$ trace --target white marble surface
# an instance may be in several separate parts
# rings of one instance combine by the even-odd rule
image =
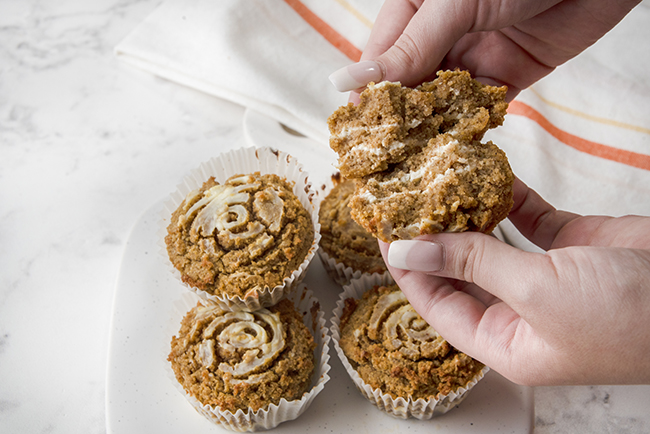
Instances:
[[[105,432],[105,378],[112,298],[122,252],[132,224],[151,204],[168,194],[187,171],[219,152],[215,139],[244,142],[241,123],[243,108],[152,77],[117,62],[111,49],[158,4],[160,0],[68,0],[54,1],[0,0],[0,432],[90,433]],[[650,433],[647,388],[602,386],[598,387],[553,387],[536,389],[536,432]]]

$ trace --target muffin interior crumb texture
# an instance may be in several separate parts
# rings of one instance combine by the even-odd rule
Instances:
[[[508,213],[512,205],[512,186],[514,177],[504,152],[491,142],[481,143],[486,130],[502,125],[507,107],[505,100],[506,88],[483,85],[475,80],[466,71],[440,71],[436,79],[413,89],[389,82],[371,83],[361,95],[359,104],[340,107],[329,117],[330,145],[339,155],[338,166],[343,177],[356,180],[356,190],[350,201],[351,215],[366,230],[381,240],[409,239],[422,234],[471,230],[489,233]]]
[[[316,346],[312,335],[304,324],[301,316],[290,301],[283,299],[276,306],[251,312],[237,311],[225,311],[216,306],[197,305],[183,318],[178,335],[172,338],[171,351],[168,358],[177,379],[186,391],[201,403],[234,413],[239,409],[245,412],[249,410],[256,411],[272,403],[277,405],[283,397],[288,401],[300,399],[309,390],[314,369],[314,350]]]
[[[230,178],[223,184],[219,184],[212,178],[208,179],[201,188],[190,193],[172,215],[165,240],[169,257],[173,265],[180,271],[183,281],[192,286],[218,296],[241,297],[255,296],[256,292],[280,285],[302,264],[314,240],[314,229],[310,215],[293,192],[291,184],[276,175],[255,173],[247,175],[237,175]]]
[[[433,399],[457,390],[475,378],[482,369],[484,365],[451,346],[430,326],[419,316],[396,285],[390,286],[377,286],[365,293],[361,299],[347,299],[341,319],[341,331],[340,346],[353,367],[365,382],[374,389],[378,389],[394,398]]]
[[[321,204],[319,211],[319,222],[321,226],[321,234],[320,247],[330,256],[347,267],[367,273],[381,273],[387,271],[376,239],[352,219],[348,205],[351,197],[355,190],[355,182],[348,180],[340,180],[332,189]]]

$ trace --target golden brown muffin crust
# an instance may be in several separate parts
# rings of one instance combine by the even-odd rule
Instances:
[[[314,230],[310,216],[292,190],[292,185],[278,175],[254,173],[249,175],[235,175],[221,185],[211,178],[197,191],[191,192],[172,215],[165,240],[169,257],[172,263],[180,272],[184,282],[211,294],[246,297],[264,289],[281,285],[303,262],[314,240]]]
[[[484,365],[452,347],[440,336],[417,314],[396,285],[390,286],[377,286],[366,292],[360,300],[346,299],[341,321],[341,331],[340,346],[354,368],[365,382],[375,389],[379,389],[395,398],[429,399],[448,394],[467,384],[483,369]]]
[[[309,390],[314,369],[314,353],[315,345],[313,337],[305,325],[301,316],[290,301],[283,299],[275,306],[253,312],[235,312],[223,311],[218,306],[207,307],[199,305],[188,312],[182,321],[179,333],[172,338],[171,351],[168,358],[177,379],[186,391],[204,405],[217,406],[223,411],[251,410],[256,411],[267,406],[271,403],[278,404],[282,397],[289,401],[299,399]],[[246,346],[240,343],[254,341],[260,339],[259,344]],[[264,329],[263,334],[256,330]],[[260,337],[265,333],[265,340]]]
[[[331,257],[348,267],[367,273],[382,273],[387,271],[376,239],[351,218],[348,204],[355,189],[354,181],[343,180],[336,184],[326,197],[321,204],[319,212],[319,221],[321,225],[321,234],[320,247]]]

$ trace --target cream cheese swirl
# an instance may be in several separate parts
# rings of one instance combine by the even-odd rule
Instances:
[[[433,357],[446,341],[428,324],[417,313],[401,291],[395,291],[381,296],[374,307],[368,326],[368,338],[375,340],[381,340],[386,348],[392,351],[399,351],[406,357],[412,360],[416,360],[422,357]]]
[[[215,235],[221,245],[229,249],[242,247],[248,244],[251,257],[257,257],[273,244],[274,238],[281,232],[284,213],[284,202],[277,191],[271,186],[259,191],[261,185],[252,175],[243,175],[229,180],[224,184],[218,184],[206,190],[200,198],[190,206],[189,205],[199,194],[198,190],[189,194],[184,216],[178,220],[178,225],[183,225],[192,220],[191,235],[197,242],[199,237],[210,237]],[[248,204],[254,191],[252,207]],[[210,249],[210,245],[205,245],[206,252]],[[255,216],[251,216],[251,209]]]
[[[201,341],[197,354],[198,361],[205,367],[211,370],[218,370],[227,375],[222,376],[232,384],[243,382],[252,383],[259,382],[266,374],[259,371],[268,366],[281,354],[286,344],[286,332],[278,313],[273,313],[266,309],[260,309],[254,312],[234,311],[224,311],[216,307],[203,307],[197,317],[215,316],[201,334]]]

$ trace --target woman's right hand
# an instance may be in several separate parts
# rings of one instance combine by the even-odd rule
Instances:
[[[470,71],[473,77],[486,84],[509,86],[508,99],[512,99],[522,90],[549,73],[557,66],[576,56],[614,27],[641,0],[387,0],[379,13],[360,62],[337,71],[330,78],[340,92],[362,88],[371,81],[378,82],[383,80],[398,81],[407,86],[414,86],[434,78],[437,70],[457,68]]]

